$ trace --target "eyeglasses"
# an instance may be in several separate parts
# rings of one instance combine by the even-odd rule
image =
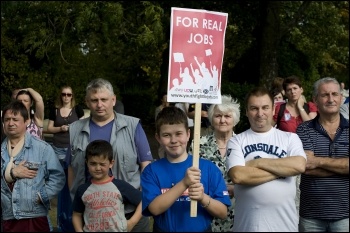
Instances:
[[[72,97],[72,94],[70,93],[61,93],[62,98],[63,97],[67,96],[68,97]]]

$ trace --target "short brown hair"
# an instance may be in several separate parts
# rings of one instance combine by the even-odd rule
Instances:
[[[91,142],[90,142],[86,148],[85,160],[88,161],[88,159],[94,156],[99,156],[103,155],[105,159],[106,157],[111,162],[113,159],[113,149],[111,145],[108,141],[102,140],[95,140]]]
[[[177,124],[184,124],[184,125],[187,131],[189,129],[188,124],[187,116],[183,110],[174,106],[170,106],[168,107],[164,107],[159,113],[156,118],[155,127],[156,125],[156,132],[159,136],[161,126],[163,125],[170,124],[170,125]]]
[[[13,100],[3,108],[2,117],[2,122],[4,122],[4,117],[6,112],[8,111],[12,111],[14,115],[18,115],[17,114],[21,115],[24,119],[24,121],[27,121],[29,119],[29,115],[28,111],[26,107],[21,101],[17,100]]]
[[[273,97],[271,93],[267,88],[260,86],[252,89],[248,92],[245,98],[245,100],[246,110],[248,107],[248,102],[251,96],[259,97],[262,96],[268,95],[271,101],[272,106],[274,102],[274,101]]]
[[[295,84],[299,86],[300,87],[302,87],[302,84],[300,78],[297,76],[293,75],[288,77],[284,80],[283,84],[283,88],[286,92],[286,89],[287,85],[291,84]]]

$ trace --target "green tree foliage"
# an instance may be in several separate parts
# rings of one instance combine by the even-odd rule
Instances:
[[[261,84],[267,86],[275,76],[286,77],[293,74],[301,77],[308,98],[313,82],[322,76],[332,76],[349,85],[349,20],[348,1],[236,1],[230,2],[216,1],[91,1],[1,1],[1,78],[2,106],[8,102],[12,89],[19,87],[33,87],[43,95],[47,109],[53,102],[61,85],[72,85],[80,104],[84,104],[85,86],[93,78],[102,77],[111,81],[118,97],[124,102],[127,114],[140,117],[145,121],[153,121],[153,106],[160,92],[166,90],[167,86],[171,6],[225,12],[229,15],[226,33],[224,62],[222,72],[222,93],[231,93],[243,102],[243,94],[253,85]]]
[[[2,65],[1,74],[4,81],[2,87],[5,93],[10,93],[12,89],[18,86],[24,87],[31,86],[40,92],[48,104],[53,101],[56,91],[60,86],[68,84],[72,86],[80,103],[84,103],[85,86],[93,78],[102,77],[110,80],[115,86],[119,95],[137,83],[145,88],[152,90],[159,79],[159,66],[164,40],[163,28],[160,22],[163,13],[162,9],[147,2],[48,2],[2,2],[2,46]]]
[[[312,2],[308,12],[308,17],[299,22],[299,26],[292,29],[289,36],[286,41],[293,44],[295,46],[295,50],[302,53],[307,58],[305,59],[310,65],[311,69],[315,69],[319,77],[313,77],[313,81],[320,77],[327,76],[332,76],[342,81],[348,80],[349,58],[349,26],[348,22],[349,18],[348,11],[348,2]]]

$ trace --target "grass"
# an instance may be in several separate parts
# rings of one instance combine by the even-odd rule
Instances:
[[[51,222],[52,226],[53,224],[54,229],[57,229],[57,198],[55,198],[51,200],[51,210],[49,211],[49,215]]]

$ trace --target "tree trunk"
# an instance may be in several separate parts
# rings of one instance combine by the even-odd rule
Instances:
[[[158,91],[158,97],[161,93],[166,92],[167,92],[168,86],[168,79],[169,61],[169,48],[168,48],[164,50],[162,56],[163,57],[162,62],[160,69],[161,76],[159,82]]]
[[[262,22],[261,29],[259,37],[260,37],[259,41],[260,61],[260,85],[270,88],[273,79],[278,76],[278,70],[277,55],[278,47],[280,40],[280,25],[280,13],[281,1],[268,1],[263,3],[261,7],[262,12],[261,16]]]

